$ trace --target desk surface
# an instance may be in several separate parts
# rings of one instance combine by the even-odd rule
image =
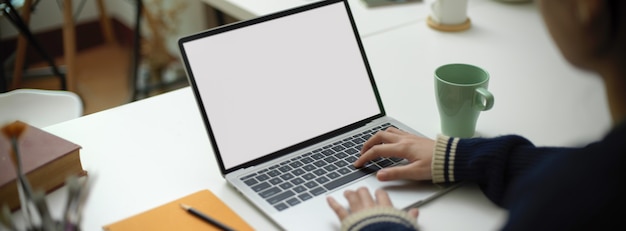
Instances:
[[[82,226],[86,230],[98,230],[105,225],[178,198],[201,189],[209,189],[230,206],[257,230],[276,230],[276,226],[263,216],[221,177],[206,135],[190,87],[179,90],[49,127],[46,130],[79,144],[83,147],[81,151],[81,162],[92,178],[93,187],[86,204]],[[504,219],[505,213],[487,200],[478,189],[473,186],[460,188],[421,208],[420,225],[426,230],[454,229],[465,228],[477,230],[494,229]],[[57,190],[47,197],[52,206],[54,214],[59,217],[64,199],[65,190]],[[446,220],[452,218],[459,222],[452,224]]]
[[[421,21],[427,17],[430,11],[429,5],[431,0],[418,1],[414,2],[375,7],[368,7],[360,0],[348,0],[349,4],[357,25],[359,32],[362,37],[384,32],[401,26]],[[244,20],[307,4],[317,0],[265,0],[261,1],[257,0],[201,0],[206,3],[237,19]],[[493,0],[473,0],[468,3],[470,8],[482,5]]]
[[[363,40],[387,113],[433,138],[439,131],[439,120],[435,103],[432,72],[439,65],[454,62],[467,62],[485,68],[492,76],[490,87],[496,98],[495,107],[490,111],[482,113],[478,123],[478,134],[489,136],[512,133],[522,134],[539,145],[570,145],[583,144],[599,138],[611,126],[601,81],[590,74],[573,69],[562,58],[549,39],[533,4],[512,4],[488,3],[472,9],[473,29],[459,33],[444,33],[431,30],[423,19],[366,37]],[[92,178],[93,188],[85,206],[84,230],[98,230],[104,225],[127,217],[202,189],[210,189],[258,230],[272,230],[277,228],[224,181],[220,174],[190,88],[178,90],[45,128],[44,129],[81,145],[81,162]],[[418,223],[425,230],[494,230],[506,219],[506,212],[489,202],[473,184],[460,188],[422,207]],[[54,215],[59,216],[66,192],[58,190],[48,196]]]

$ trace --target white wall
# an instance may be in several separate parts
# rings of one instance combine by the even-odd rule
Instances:
[[[170,36],[169,41],[170,49],[174,54],[178,54],[176,43],[178,37],[206,29],[207,26],[204,2],[196,0],[163,0],[166,6],[179,2],[183,2],[187,6],[184,11],[178,15],[180,24],[177,30],[177,34]],[[41,0],[31,15],[31,20],[29,24],[33,32],[40,32],[62,27],[62,23],[63,17],[61,9],[62,0]],[[131,28],[134,28],[135,20],[135,13],[136,9],[134,0],[105,0],[105,5],[110,16],[115,18]],[[96,1],[92,0],[73,0],[73,4],[74,12],[77,12],[81,3],[85,1],[83,9],[75,20],[78,23],[89,21],[97,20],[99,16]],[[0,20],[0,39],[15,37],[18,32],[12,24],[3,16]],[[148,5],[154,0],[144,0],[144,4]],[[141,27],[148,28],[144,23]]]

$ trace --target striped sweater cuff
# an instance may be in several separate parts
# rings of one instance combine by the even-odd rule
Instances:
[[[409,229],[417,230],[417,226],[416,219],[410,216],[407,212],[390,207],[376,207],[357,212],[357,213],[352,214],[343,220],[341,228],[342,231],[362,230],[364,228],[370,225],[384,223],[398,227],[402,227]]]
[[[438,135],[433,153],[433,159],[431,168],[432,170],[432,178],[434,183],[449,183],[455,181],[454,176],[454,165],[456,152],[456,148],[459,140],[459,138],[451,137],[443,135]]]

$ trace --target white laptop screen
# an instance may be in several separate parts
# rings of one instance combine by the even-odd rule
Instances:
[[[203,107],[224,168],[229,169],[356,122],[383,113],[370,79],[366,62],[362,54],[344,2],[337,2],[330,5],[253,24],[213,34],[181,43],[196,92]]]

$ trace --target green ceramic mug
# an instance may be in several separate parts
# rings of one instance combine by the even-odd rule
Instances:
[[[439,111],[441,122],[441,130],[444,135],[456,137],[467,138],[471,137],[475,134],[476,123],[480,112],[488,110],[492,108],[494,103],[494,95],[487,90],[489,79],[489,74],[481,68],[472,65],[464,64],[449,64],[438,67],[435,71],[435,85],[436,99]]]

